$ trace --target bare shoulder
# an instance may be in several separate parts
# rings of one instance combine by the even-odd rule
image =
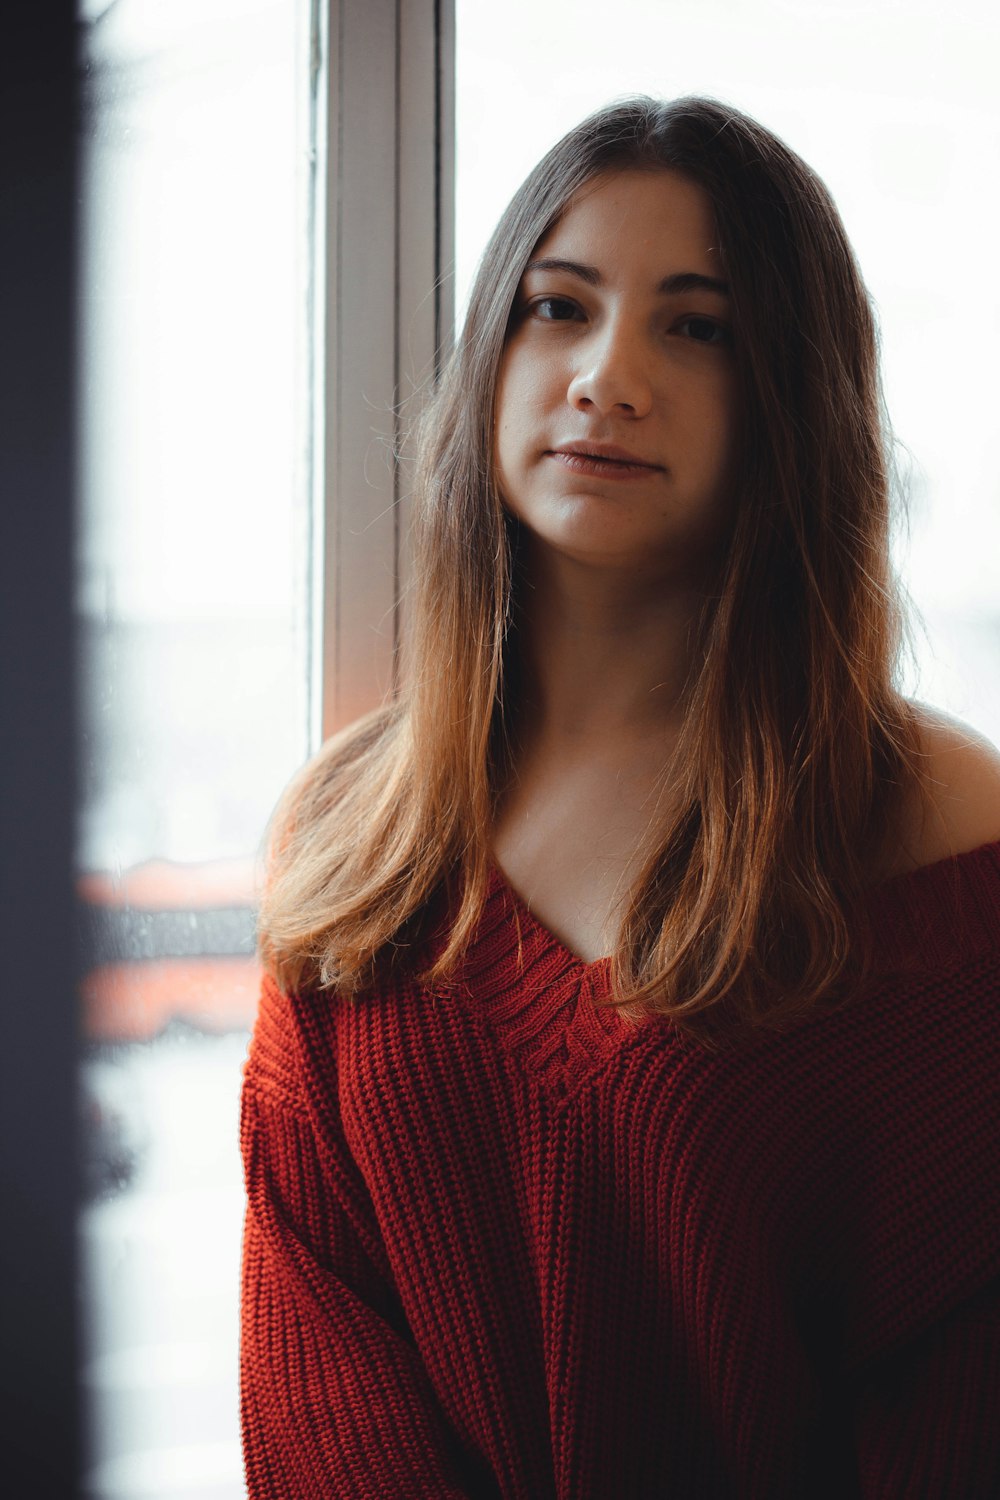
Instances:
[[[900,869],[914,869],[1000,840],[1000,750],[979,731],[943,711],[915,701],[921,749],[929,799],[923,807],[915,800],[904,817],[903,848]]]

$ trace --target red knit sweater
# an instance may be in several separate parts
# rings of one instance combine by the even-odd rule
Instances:
[[[608,983],[608,963],[582,964],[535,921],[499,875],[455,991],[433,995],[402,979],[356,1001],[283,995],[267,980],[244,1079],[242,1138],[249,1198],[243,1267],[242,1418],[250,1500],[503,1498],[507,1500],[852,1500],[993,1500],[1000,1495],[1000,1098],[1000,842],[887,883],[872,895],[880,935],[879,972],[863,1003],[728,1056],[683,1046],[663,1023],[637,1028],[589,1003]]]

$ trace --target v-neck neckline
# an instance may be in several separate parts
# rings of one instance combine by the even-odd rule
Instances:
[[[592,960],[588,960],[575,953],[564,941],[536,916],[527,900],[517,889],[493,857],[490,863],[491,893],[498,890],[505,894],[518,920],[524,923],[549,947],[580,973],[608,980],[613,959],[612,955],[604,955]]]
[[[475,934],[453,978],[455,999],[472,1008],[480,1024],[487,1026],[523,1077],[534,1077],[553,1101],[566,1106],[588,1082],[638,1047],[670,1043],[675,1028],[648,1024],[650,1017],[630,1017],[604,1002],[613,996],[612,959],[607,955],[590,962],[581,959],[540,921],[494,861],[490,863],[487,901]],[[868,908],[875,939],[873,993],[891,1004],[893,995],[912,992],[907,984],[900,990],[891,977],[924,973],[928,979],[959,966],[973,964],[1000,949],[1000,841],[890,879],[870,891]],[[855,1024],[850,1017],[834,1017],[833,1026]],[[804,1026],[807,1041],[814,1028]]]

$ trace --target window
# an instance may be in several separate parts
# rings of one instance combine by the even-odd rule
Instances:
[[[239,1077],[259,981],[253,953],[254,858],[271,803],[307,750],[308,509],[307,430],[308,139],[299,83],[309,18],[299,3],[158,5],[149,0],[122,0],[85,11],[81,256],[82,511],[77,616],[83,721],[77,864],[87,963],[83,981],[84,1192],[80,1245],[87,1291],[83,1371],[87,1426],[85,1493],[106,1500],[141,1494],[241,1494],[235,1363],[241,1187],[236,1133]]]
[[[374,704],[392,681],[405,497],[393,458],[400,404],[430,372],[451,317],[437,267],[447,251],[447,161],[438,133],[450,134],[446,5],[292,0],[89,0],[80,10],[83,39],[80,409],[82,486],[77,609],[83,728],[77,883],[84,937],[82,1098],[85,1195],[79,1233],[85,1296],[85,1494],[99,1500],[152,1496],[235,1497],[243,1493],[237,1402],[238,1269],[243,1200],[236,1124],[240,1074],[258,994],[253,915],[263,826],[282,786],[324,735]]]

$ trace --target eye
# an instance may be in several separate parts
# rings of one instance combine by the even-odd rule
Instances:
[[[529,307],[530,313],[544,321],[572,321],[579,313],[579,309],[576,303],[569,299],[556,296],[549,296],[536,299]]]
[[[710,344],[723,344],[731,342],[731,330],[724,324],[706,315],[692,315],[681,320],[675,326],[682,330],[687,330],[687,335],[692,341]]]

